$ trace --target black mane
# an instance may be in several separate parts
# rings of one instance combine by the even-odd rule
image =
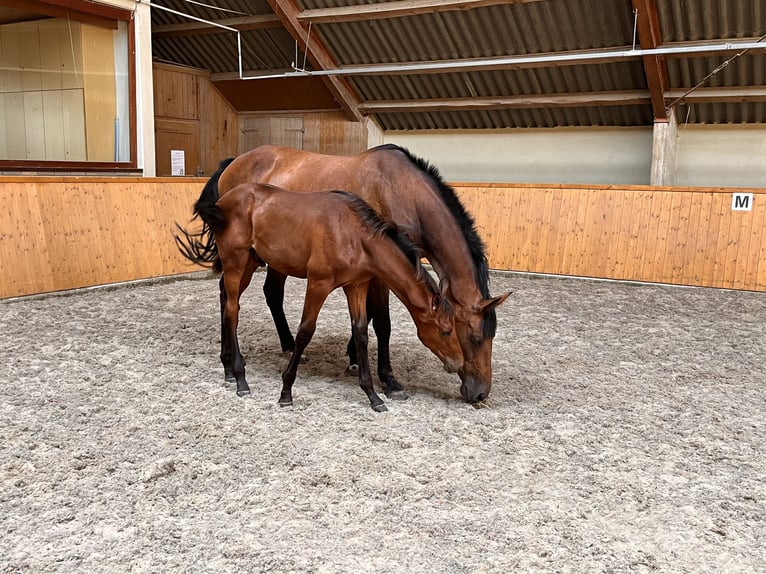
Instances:
[[[453,188],[444,181],[437,168],[424,159],[417,157],[405,148],[392,144],[385,144],[372,149],[395,151],[401,152],[421,171],[428,175],[441,196],[442,200],[454,217],[462,232],[474,264],[474,274],[475,280],[481,294],[485,299],[491,297],[489,289],[489,268],[485,250],[485,246],[478,234],[474,219],[463,206]],[[496,315],[494,309],[484,314],[483,330],[486,337],[494,337],[496,330]]]

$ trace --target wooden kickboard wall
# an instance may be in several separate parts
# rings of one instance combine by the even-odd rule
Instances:
[[[26,178],[0,177],[0,298],[54,291],[190,272],[202,269],[188,263],[179,255],[173,239],[175,223],[187,224],[206,178]]]
[[[497,185],[460,183],[452,185],[475,220],[486,245],[491,267],[495,269],[762,291],[766,291],[766,190],[654,188],[650,187]],[[199,271],[179,255],[173,237],[175,221],[186,225],[206,178],[0,177],[0,298],[10,297]],[[732,211],[732,193],[753,193],[749,211]]]
[[[474,216],[481,235],[487,245],[490,264],[493,268],[529,272],[748,290],[766,291],[766,189],[613,187],[456,184],[454,189]],[[752,193],[752,198],[740,196],[739,201],[748,203],[751,210],[732,210],[734,193]]]

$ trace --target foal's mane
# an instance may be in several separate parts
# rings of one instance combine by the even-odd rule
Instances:
[[[420,262],[423,252],[410,238],[393,223],[382,220],[370,205],[360,197],[345,191],[336,190],[332,192],[339,195],[356,214],[362,223],[364,228],[375,237],[386,236],[392,240],[416,270],[419,280],[425,273]]]
[[[485,246],[478,234],[474,219],[467,211],[457,196],[453,188],[444,181],[437,168],[426,160],[413,155],[408,149],[392,144],[386,144],[376,147],[369,151],[385,150],[401,152],[414,166],[427,175],[437,189],[442,200],[458,224],[468,248],[474,265],[474,277],[482,297],[487,298],[491,297],[489,290],[489,268],[485,250]],[[483,330],[486,337],[494,337],[496,330],[496,312],[492,309],[484,314]]]
[[[333,191],[333,193],[338,194],[356,214],[365,228],[375,237],[386,236],[392,240],[414,268],[418,280],[426,283],[434,294],[439,294],[438,288],[432,277],[424,268],[421,263],[423,252],[412,240],[408,235],[391,222],[382,220],[370,205],[360,197],[345,191]],[[451,313],[451,307],[446,298],[441,297],[440,302],[443,312]]]

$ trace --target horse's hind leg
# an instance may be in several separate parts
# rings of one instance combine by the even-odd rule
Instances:
[[[221,281],[223,288],[222,300],[224,304],[223,313],[223,334],[225,338],[227,355],[222,354],[225,372],[232,374],[237,386],[236,391],[238,396],[246,396],[250,394],[250,389],[245,378],[245,366],[238,342],[237,332],[241,293],[249,283],[257,263],[250,255],[249,250],[240,249],[221,258],[224,262],[224,274]]]
[[[224,282],[224,277],[222,276],[219,282],[221,322],[221,353],[220,358],[224,368],[225,382],[235,382],[236,378],[232,370],[232,341],[229,330],[225,324],[225,310],[227,299],[227,295]],[[241,276],[238,297],[239,298],[249,285],[253,274],[258,266],[258,262],[251,256],[246,264]]]
[[[292,387],[297,374],[297,370],[303,352],[309,343],[315,331],[318,314],[327,297],[334,287],[320,282],[313,282],[309,280],[307,287],[301,321],[295,339],[295,346],[287,367],[282,374],[283,385],[278,403],[281,406],[291,406],[293,401],[292,396]]]
[[[368,397],[372,409],[378,412],[383,412],[387,410],[386,406],[374,390],[370,369],[368,353],[368,321],[366,311],[367,287],[354,287],[348,286],[343,288],[346,294],[352,323],[352,334],[355,343],[359,374],[359,385]]]
[[[291,332],[285,315],[283,306],[284,298],[284,288],[286,276],[268,266],[265,280],[263,286],[263,292],[265,296],[266,302],[269,308],[279,337],[281,347],[283,352],[289,352],[294,350],[295,346],[295,340]]]

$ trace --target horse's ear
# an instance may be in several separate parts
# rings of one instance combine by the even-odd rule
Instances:
[[[445,276],[440,279],[439,284],[439,290],[440,294],[444,297],[446,297],[449,290],[449,282],[448,278]]]
[[[431,307],[433,311],[437,311],[440,309],[442,302],[442,295],[438,294],[439,293],[434,293],[432,296]]]
[[[508,293],[488,299],[484,299],[481,304],[482,313],[486,314],[486,313],[502,304],[510,296],[512,292],[508,292]]]

